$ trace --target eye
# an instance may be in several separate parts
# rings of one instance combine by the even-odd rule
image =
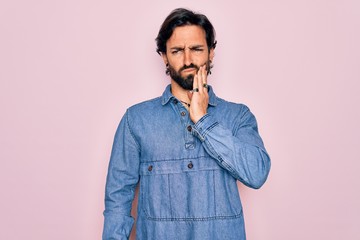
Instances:
[[[180,53],[184,50],[182,49],[175,49],[171,51],[171,54],[175,55]]]
[[[190,49],[192,52],[198,53],[202,53],[204,50],[204,48],[200,47],[194,47]]]

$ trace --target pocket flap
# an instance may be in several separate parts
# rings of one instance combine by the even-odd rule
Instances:
[[[176,160],[172,160],[154,161],[144,162],[140,164],[140,175],[164,174],[180,173],[184,172],[199,171],[213,170],[217,170],[221,169],[221,168],[214,159],[207,157],[200,158],[193,158]]]

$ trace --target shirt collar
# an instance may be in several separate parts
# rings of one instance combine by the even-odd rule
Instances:
[[[170,100],[175,98],[171,92],[171,84],[169,84],[165,89],[163,93],[161,99],[162,97],[162,105],[166,105]],[[208,85],[209,103],[210,106],[214,106],[214,108],[217,104],[217,98],[211,86],[209,85]]]

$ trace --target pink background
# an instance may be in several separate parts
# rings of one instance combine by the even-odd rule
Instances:
[[[206,14],[213,23],[217,31],[218,46],[215,54],[213,75],[208,78],[218,96],[248,105],[257,117],[261,134],[272,159],[272,169],[267,183],[259,190],[251,190],[239,184],[243,201],[248,240],[360,239],[359,217],[360,213],[359,145],[360,101],[360,2],[356,0],[248,1],[170,1],[122,1],[66,0],[40,1],[13,0],[0,2],[0,157],[1,161],[0,174],[0,239],[75,240],[93,240],[101,238],[103,219],[102,215],[105,179],[113,137],[118,123],[127,107],[140,101],[159,96],[168,82],[162,61],[155,51],[155,38],[160,25],[168,13],[176,7],[188,7]]]

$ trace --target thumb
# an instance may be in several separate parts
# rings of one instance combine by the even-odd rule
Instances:
[[[194,92],[189,91],[188,90],[187,94],[191,102],[192,99],[193,93]]]

